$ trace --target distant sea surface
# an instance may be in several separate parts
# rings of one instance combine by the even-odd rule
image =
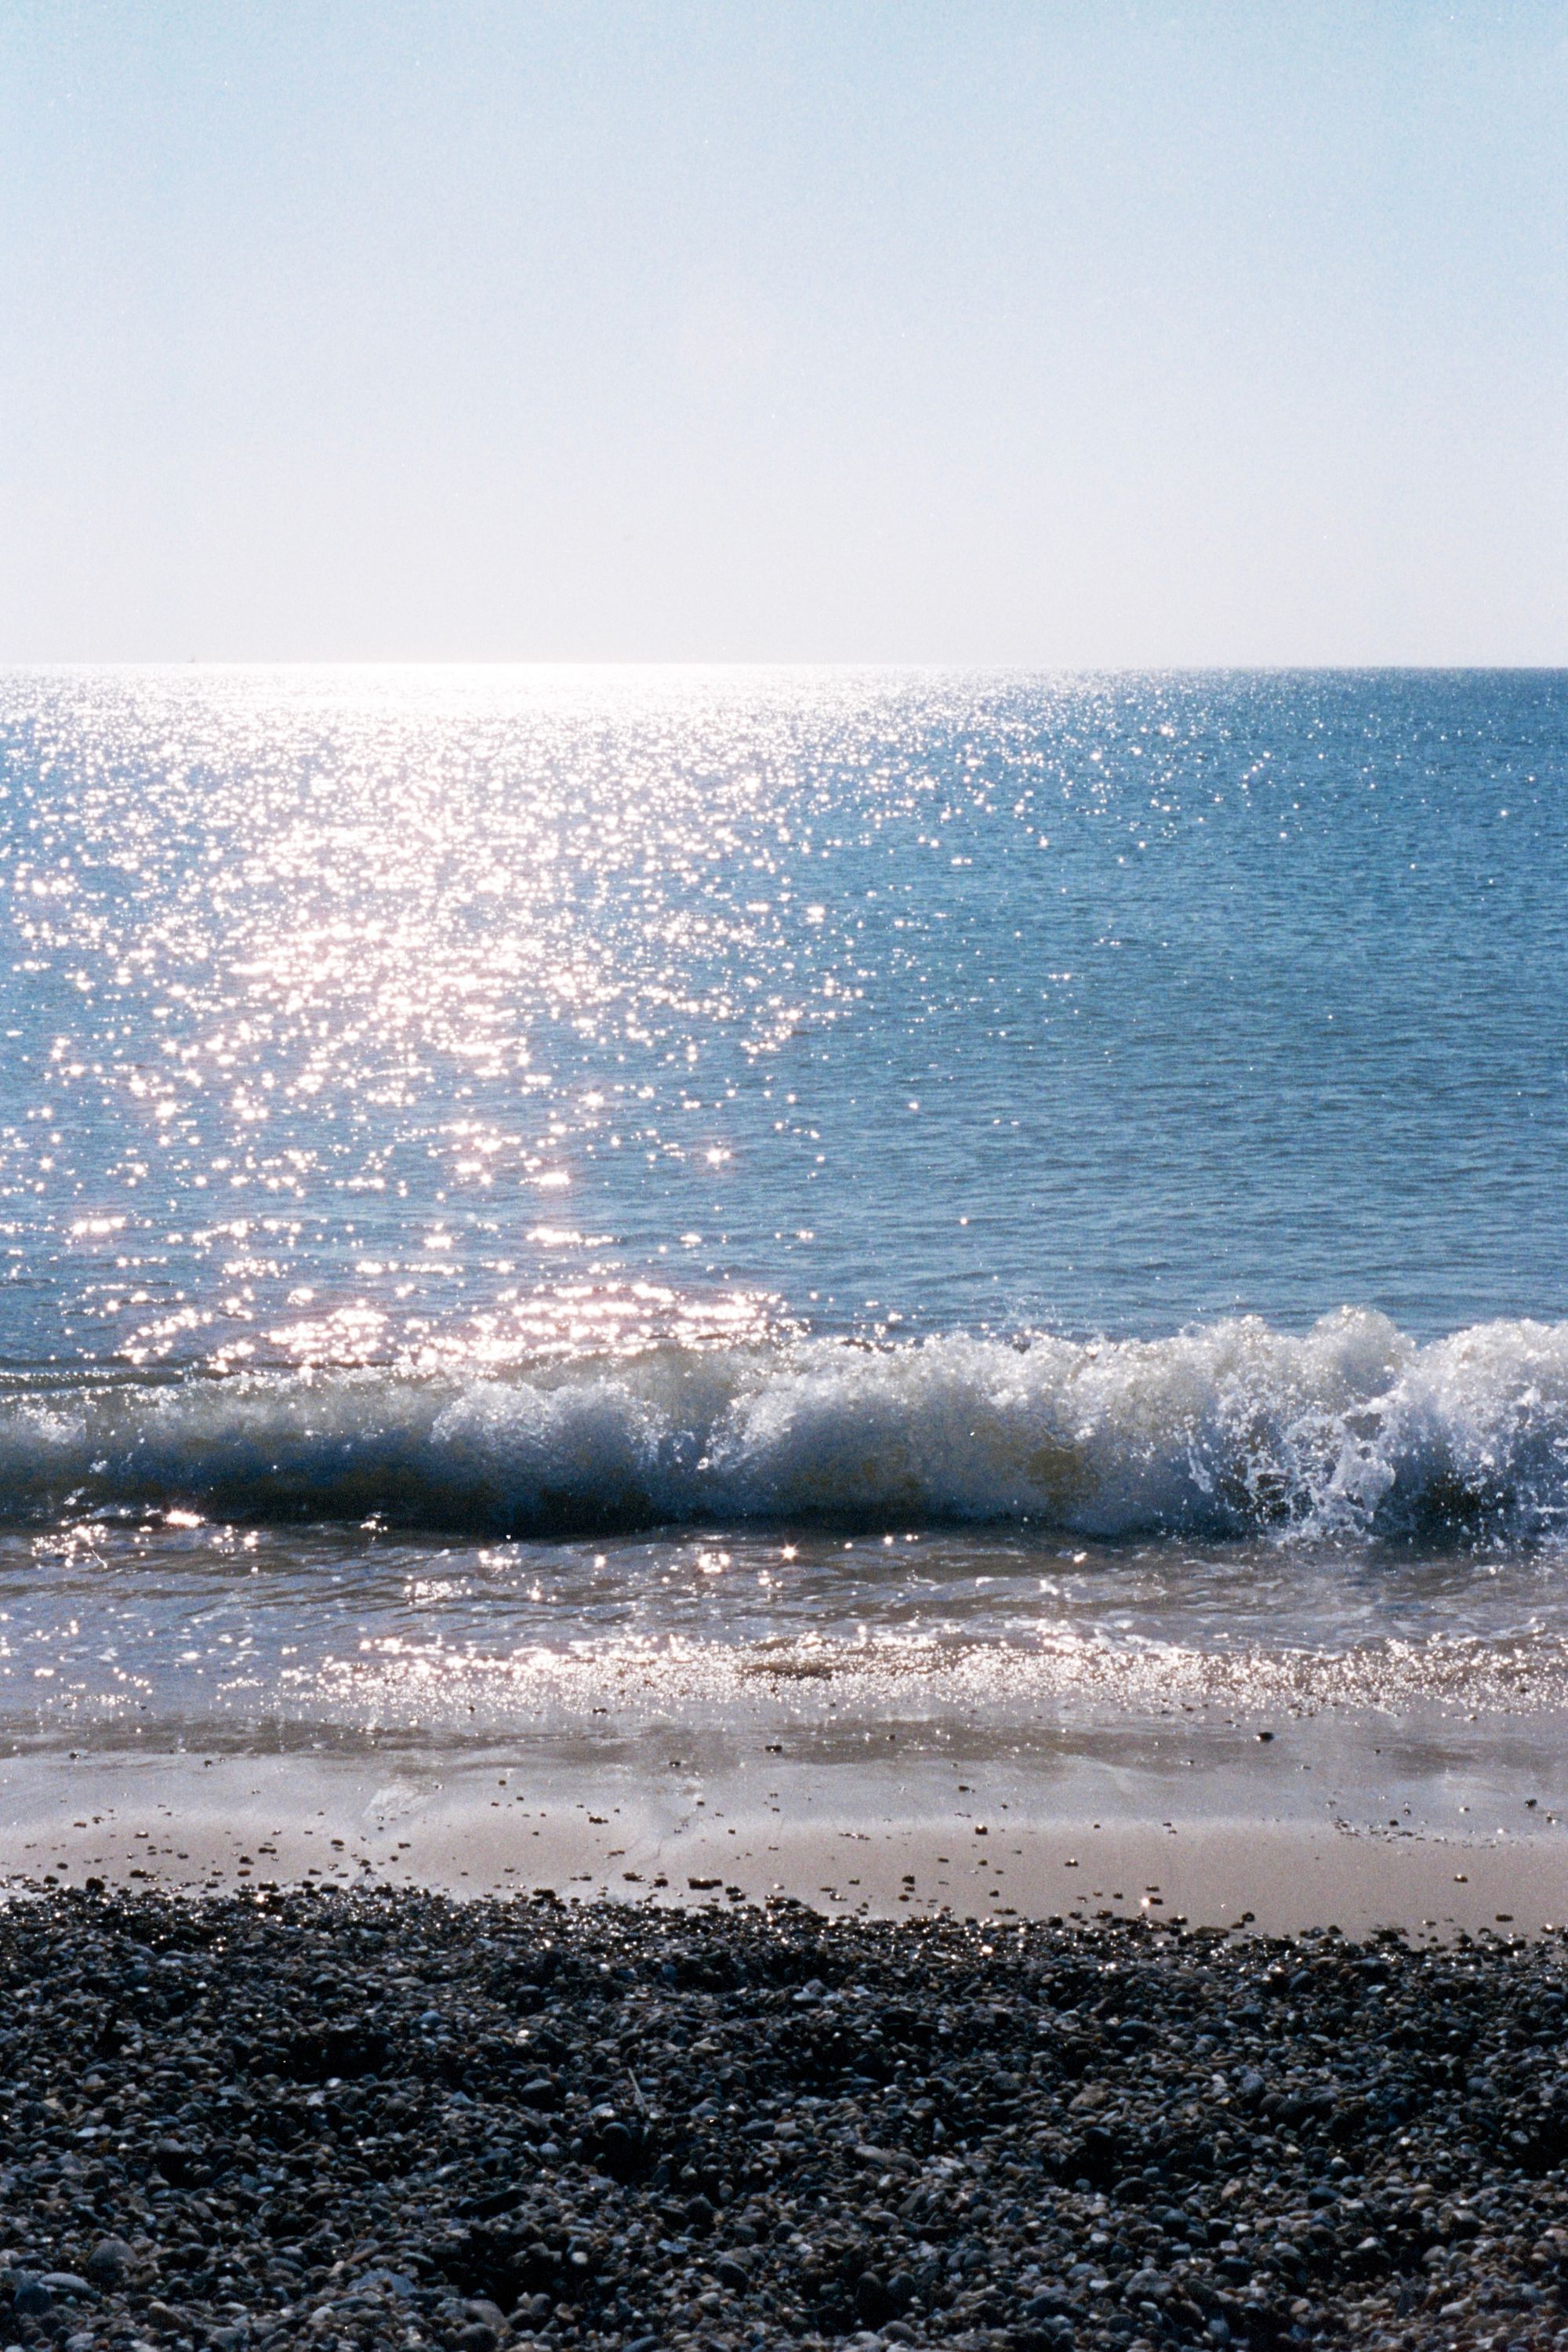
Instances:
[[[189,668],[0,673],[0,1719],[15,1737],[167,1724],[436,1726],[527,1717],[531,1675],[723,1658],[736,1673],[837,1644],[913,1663],[977,1645],[1100,1672],[1107,1659],[1345,1661],[1410,1688],[1454,1672],[1558,1675],[1568,1616],[1568,673],[1084,675],[816,670]]]

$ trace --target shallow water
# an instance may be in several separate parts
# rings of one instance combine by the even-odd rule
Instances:
[[[1283,1556],[1272,1546],[1061,1545],[1052,1538],[994,1532],[844,1538],[815,1529],[738,1529],[568,1543],[429,1544],[326,1528],[132,1528],[79,1522],[66,1531],[0,1541],[0,1738],[19,1743],[120,1736],[232,1739],[251,1725],[272,1745],[305,1726],[439,1746],[613,1717],[617,1735],[631,1722],[719,1723],[764,1713],[950,1724],[966,1717],[1076,1739],[1130,1712],[1309,1717],[1334,1708],[1460,1722],[1480,1710],[1513,1714],[1568,1707],[1568,1596],[1556,1561],[1524,1555],[1492,1561],[1337,1549]]]
[[[1568,1469],[1568,1284],[1560,1213],[1568,1115],[1568,915],[1556,884],[1567,826],[1568,678],[1555,673],[1054,677],[889,673],[191,670],[14,673],[0,677],[0,809],[10,934],[0,1005],[0,1496],[9,1724],[191,1718],[450,1721],[539,1704],[540,1661],[702,1653],[715,1675],[814,1643],[910,1666],[935,1648],[1057,1663],[1052,1686],[1144,1700],[1155,1674],[1294,1675],[1304,1692],[1556,1689]]]

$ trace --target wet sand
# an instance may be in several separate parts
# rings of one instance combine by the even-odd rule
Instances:
[[[434,1748],[345,1733],[328,1738],[177,1748],[171,1738],[14,1753],[0,1765],[0,1876],[175,1888],[361,1882],[473,1893],[519,1891],[684,1905],[788,1895],[829,1916],[1084,1918],[1132,1916],[1273,1933],[1333,1924],[1353,1937],[1390,1925],[1415,1934],[1540,1934],[1568,1922],[1568,1834],[1560,1813],[1553,1759],[1568,1755],[1560,1717],[1526,1712],[1485,1721],[1338,1714],[1263,1727],[1225,1718],[1171,1727],[1118,1718],[1026,1728],[962,1720],[740,1722],[694,1732],[647,1722]]]

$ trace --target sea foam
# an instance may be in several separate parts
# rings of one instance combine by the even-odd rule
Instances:
[[[10,1519],[176,1507],[239,1520],[379,1518],[388,1525],[547,1534],[689,1521],[1024,1522],[1109,1538],[1160,1534],[1550,1539],[1568,1515],[1568,1326],[1500,1320],[1418,1346],[1379,1314],[1345,1308],[1297,1335],[1241,1317],[1160,1339],[1079,1342],[1037,1334],[1015,1340],[951,1335],[880,1349],[822,1339],[747,1349],[656,1349],[634,1359],[554,1363],[501,1379],[390,1370],[192,1378],[176,1384],[0,1392],[0,1510]]]

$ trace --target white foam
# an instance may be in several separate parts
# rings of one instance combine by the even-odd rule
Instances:
[[[879,1350],[826,1339],[743,1350],[662,1349],[632,1360],[556,1363],[506,1379],[386,1371],[199,1379],[174,1386],[0,1395],[0,1506],[11,1517],[109,1507],[183,1507],[235,1517],[384,1517],[395,1523],[554,1530],[698,1518],[1036,1522],[1086,1535],[1506,1533],[1531,1540],[1557,1533],[1568,1514],[1568,1325],[1498,1321],[1418,1347],[1379,1314],[1344,1308],[1300,1336],[1236,1318],[1160,1340],[1079,1343],[1038,1335],[1016,1342],[954,1335]]]

